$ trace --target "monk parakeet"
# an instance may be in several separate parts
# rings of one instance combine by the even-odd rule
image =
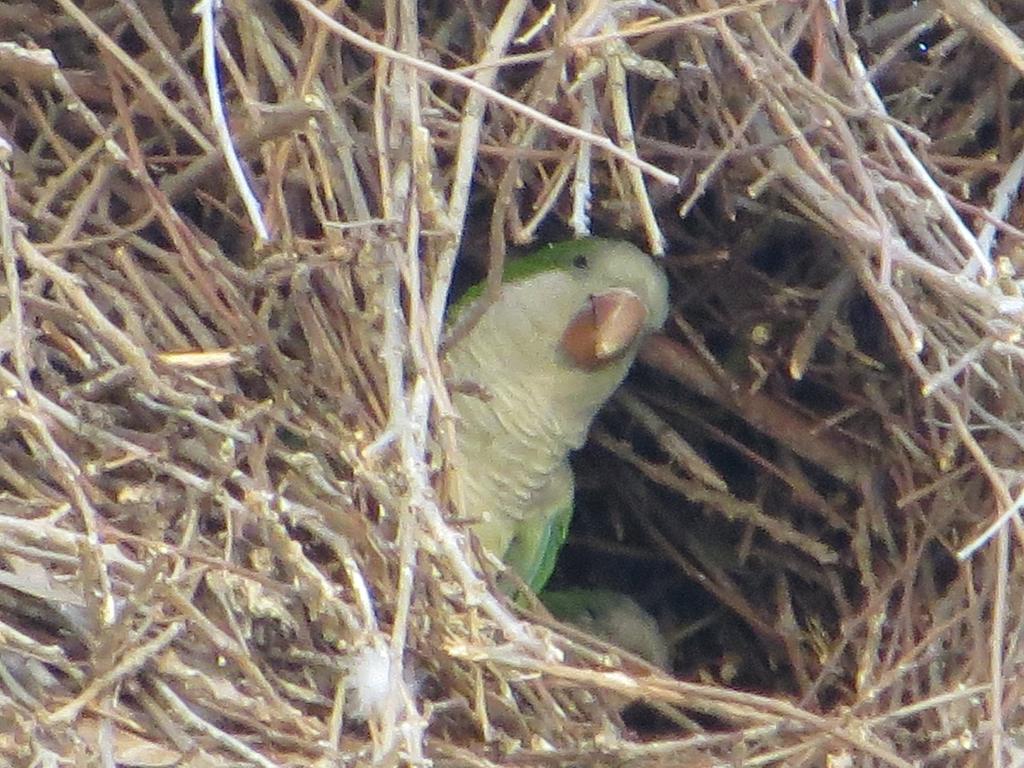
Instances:
[[[589,633],[636,655],[663,669],[669,669],[670,658],[668,645],[654,617],[629,596],[612,590],[574,588],[562,590],[550,590],[540,593],[541,600],[555,618],[578,627]]]
[[[582,445],[595,414],[623,380],[644,337],[664,324],[668,310],[667,277],[657,264],[630,243],[593,238],[555,244],[506,265],[501,292],[464,336],[456,339],[446,355],[454,390],[452,397],[457,416],[456,437],[466,470],[460,475],[465,506],[481,544],[515,570],[536,592],[546,583],[565,538],[572,513],[574,482],[567,454]],[[479,287],[458,302],[449,315],[458,316],[484,297]]]

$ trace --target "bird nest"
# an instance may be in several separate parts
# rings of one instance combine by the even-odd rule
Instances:
[[[975,0],[571,2],[256,1],[54,0],[0,5],[0,230],[3,261],[0,472],[0,756],[9,765],[557,765],[1017,765],[1023,750],[1021,473],[1024,455],[1018,186],[1024,176],[1019,8],[1002,21]],[[630,239],[666,259],[674,310],[577,458],[577,516],[554,582],[628,591],[657,618],[672,650],[672,669],[658,670],[493,589],[498,564],[475,548],[452,490],[474,459],[455,455],[443,352],[444,312],[453,286],[499,276],[506,251],[591,230]]]

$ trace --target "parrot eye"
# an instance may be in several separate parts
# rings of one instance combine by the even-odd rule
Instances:
[[[587,257],[581,254],[574,257],[573,262],[573,266],[578,269],[585,269],[589,266]]]

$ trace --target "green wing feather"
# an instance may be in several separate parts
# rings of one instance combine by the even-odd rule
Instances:
[[[521,521],[515,536],[505,554],[504,561],[516,571],[535,593],[540,591],[548,581],[554,569],[558,555],[567,537],[573,511],[571,492],[568,501],[549,514]]]

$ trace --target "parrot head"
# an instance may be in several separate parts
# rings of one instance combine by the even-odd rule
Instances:
[[[541,600],[555,618],[573,625],[597,637],[620,647],[663,669],[669,670],[671,663],[670,647],[655,618],[635,600],[624,593],[603,589],[570,588],[561,590],[549,590],[540,594]]]
[[[530,299],[521,305],[534,309],[538,341],[557,333],[557,349],[563,364],[585,371],[594,371],[619,361],[628,367],[639,339],[663,325],[668,311],[668,288],[664,271],[651,259],[628,242],[589,238],[550,245],[529,256],[513,262],[506,269],[503,291],[529,291]]]

